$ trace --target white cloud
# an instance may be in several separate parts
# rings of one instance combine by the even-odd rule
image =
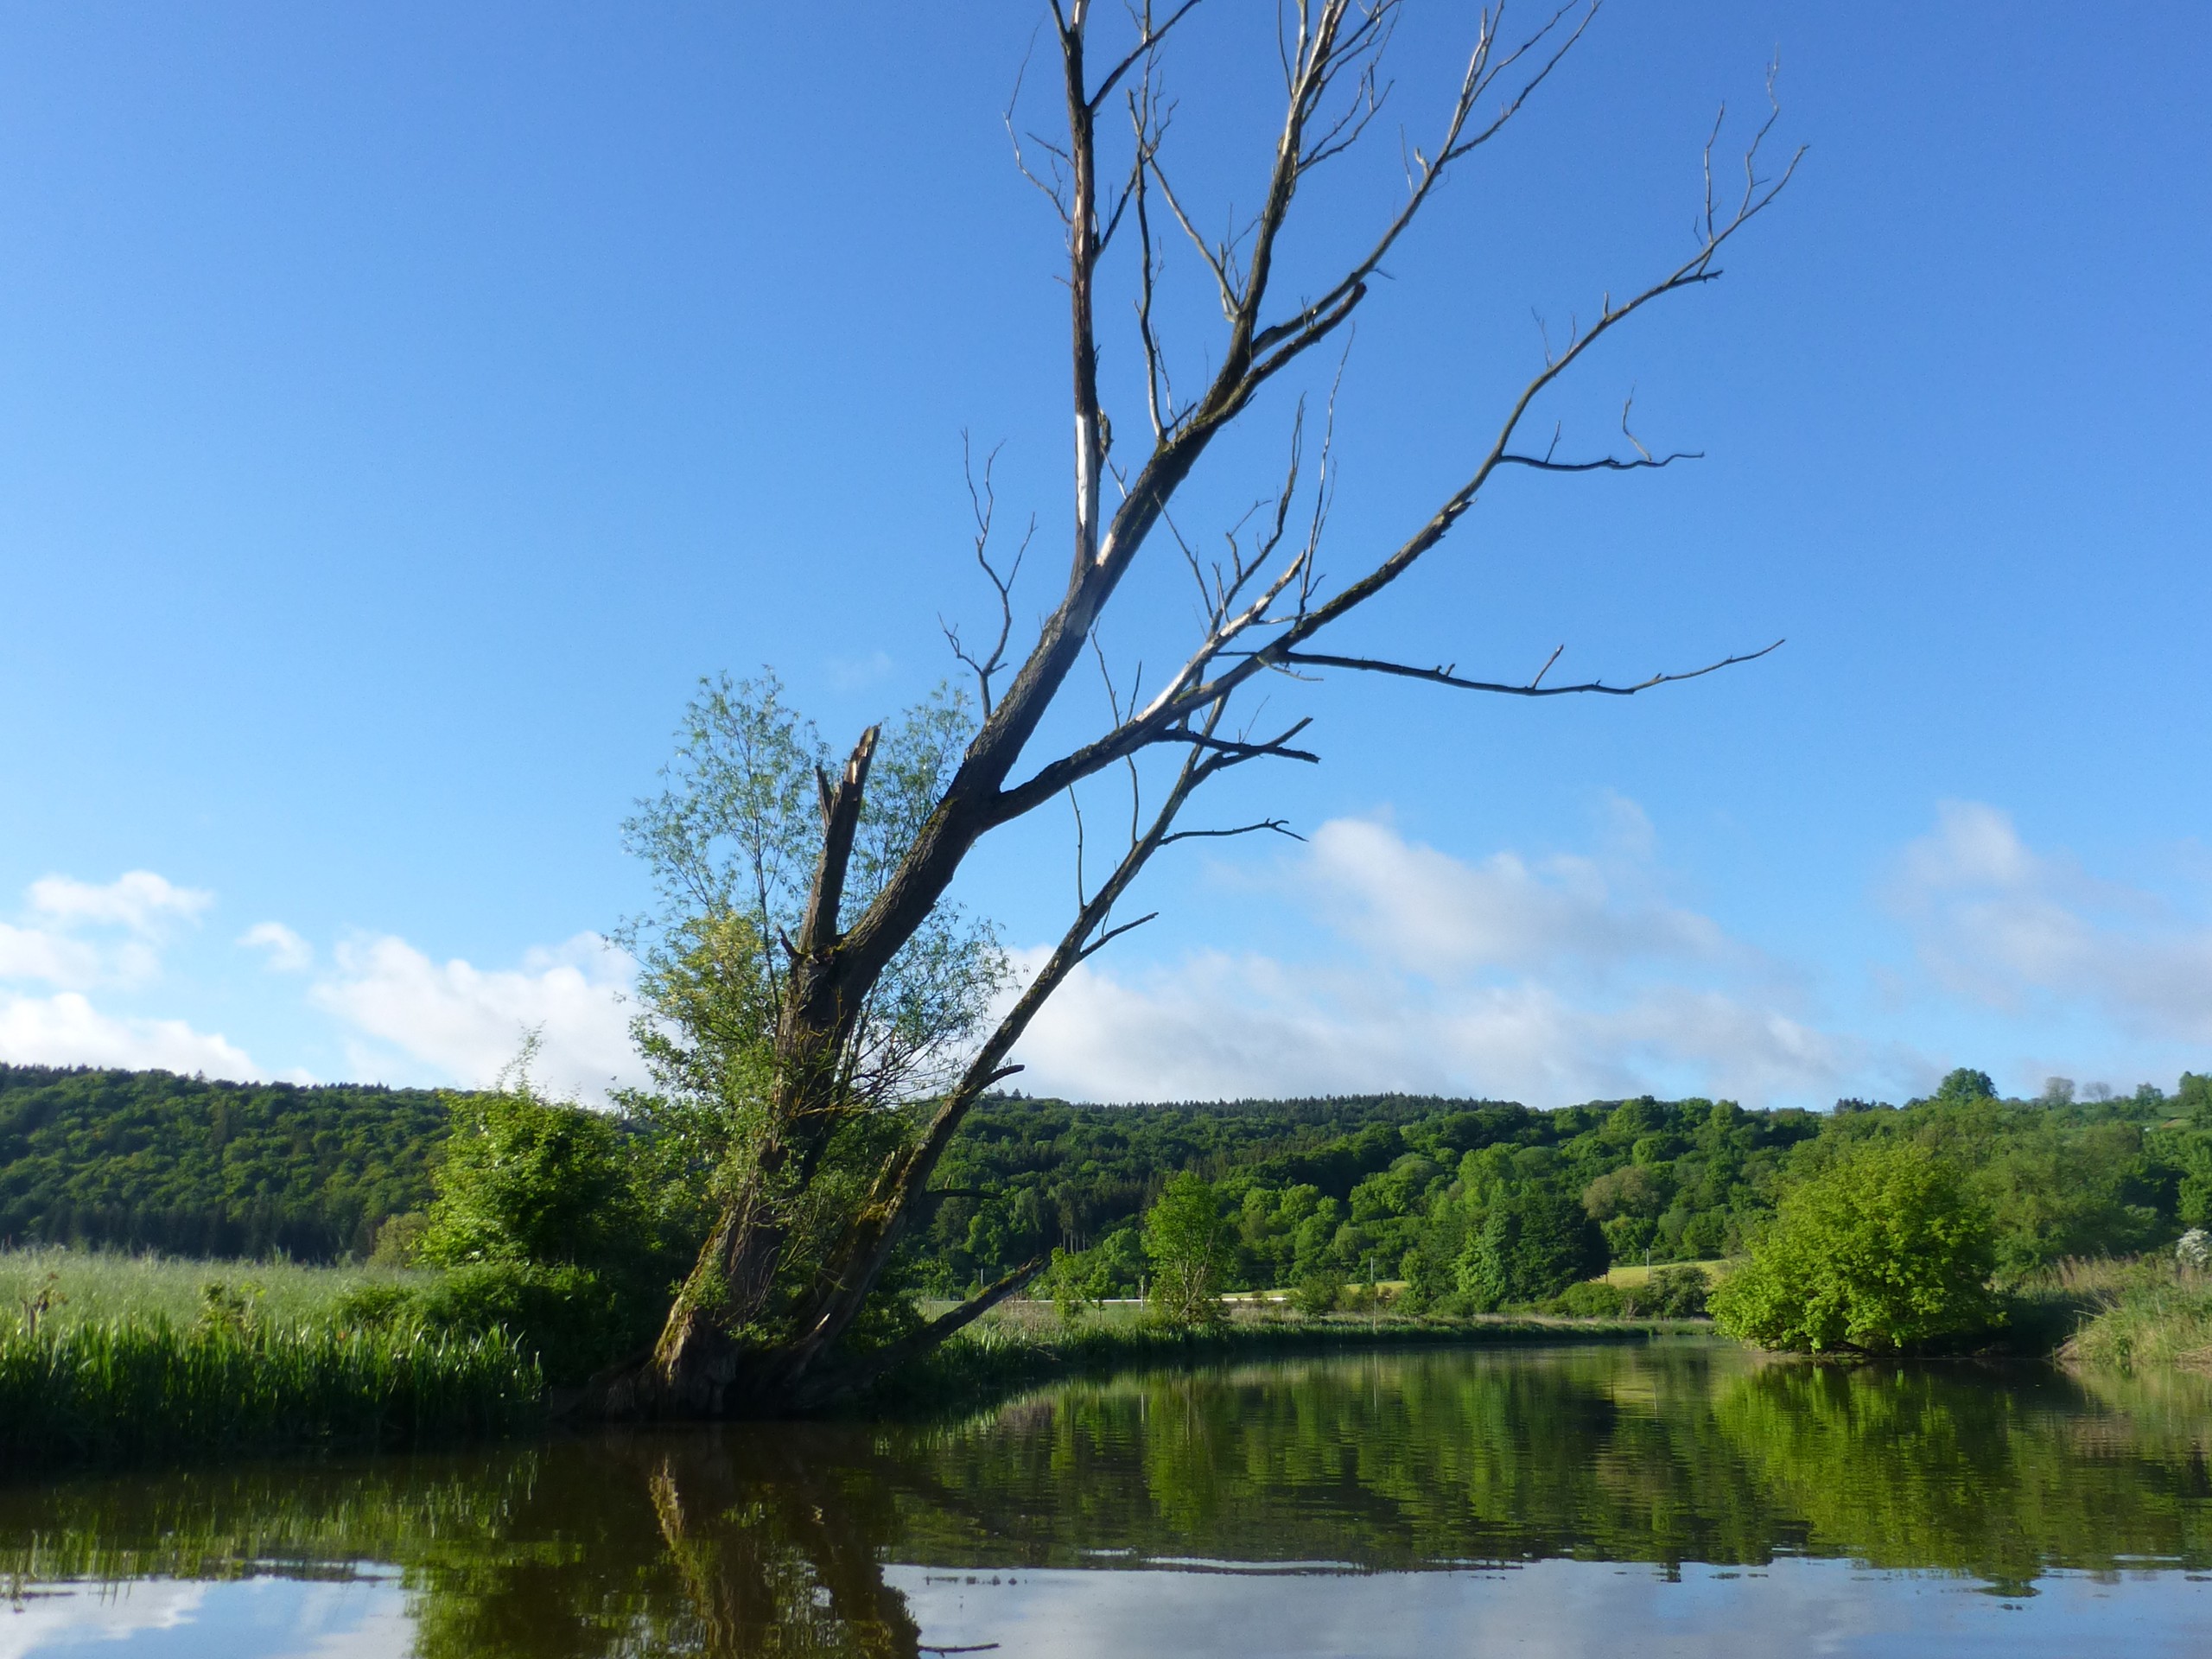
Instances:
[[[305,972],[312,964],[315,952],[308,942],[294,931],[277,921],[266,921],[254,925],[237,939],[238,945],[264,951],[266,965],[272,971],[286,973]]]
[[[0,923],[0,980],[33,980],[77,989],[97,983],[103,976],[101,952],[92,944],[54,932]]]
[[[173,1580],[134,1580],[120,1593],[105,1586],[41,1584],[36,1594],[15,1604],[6,1624],[0,1626],[0,1659],[29,1659],[34,1655],[52,1653],[64,1647],[127,1641],[143,1631],[175,1630],[191,1625],[210,1592],[210,1585]]]
[[[262,1075],[248,1055],[219,1033],[201,1033],[182,1020],[116,1016],[96,1008],[83,993],[96,987],[137,985],[156,978],[160,971],[159,941],[165,921],[192,918],[213,902],[210,893],[175,887],[160,875],[141,869],[102,886],[54,874],[40,879],[26,889],[30,926],[0,923],[0,981],[34,982],[56,988],[51,995],[0,990],[0,1058],[11,1063],[155,1068],[243,1079]],[[120,929],[130,936],[121,939],[79,937],[81,931]]]
[[[1030,1068],[1023,1086],[1096,1099],[1191,1098],[1396,1090],[1498,1096],[1543,1105],[1642,1092],[1695,1090],[1751,1100],[1820,1099],[1869,1058],[1864,1046],[1816,1028],[1794,1010],[1800,995],[1790,975],[1700,914],[1665,901],[1640,811],[1617,802],[1613,829],[1597,854],[1532,860],[1508,852],[1471,862],[1414,842],[1373,820],[1336,820],[1321,826],[1287,884],[1324,918],[1349,947],[1318,965],[1203,951],[1171,966],[1124,975],[1086,963],[1040,1012],[1015,1055]]]
[[[1729,943],[1708,918],[1665,904],[1646,891],[1641,861],[1560,855],[1534,862],[1507,850],[1471,864],[1430,848],[1407,843],[1389,826],[1370,820],[1338,819],[1323,824],[1313,839],[1312,874],[1334,904],[1339,925],[1370,949],[1423,971],[1492,967],[1524,970],[1571,962],[1602,970],[1626,958],[1649,957],[1717,957],[1726,953]]]
[[[2023,841],[2008,814],[1984,803],[1942,802],[1936,829],[1907,847],[1887,897],[1913,931],[1920,960],[1937,983],[1954,994],[2014,1014],[2063,1014],[2082,1007],[2096,1009],[2133,1036],[2191,1042],[2212,1041],[2212,925],[2157,892],[2094,879],[2069,859],[2037,854]]]
[[[187,1074],[202,1071],[230,1079],[249,1079],[263,1075],[248,1056],[219,1033],[201,1033],[179,1020],[117,1018],[100,1013],[79,993],[67,990],[46,998],[0,992],[0,1058],[16,1064],[158,1068]]]
[[[42,877],[26,888],[27,925],[0,924],[0,980],[35,981],[76,991],[104,985],[137,985],[157,977],[161,966],[158,949],[165,922],[192,919],[214,901],[211,893],[176,887],[155,873],[140,869],[101,886],[57,874]],[[128,938],[82,938],[85,930],[122,929]]]
[[[622,999],[632,969],[628,958],[597,934],[583,933],[553,950],[532,950],[519,969],[480,969],[457,957],[440,964],[398,938],[383,937],[340,944],[335,953],[335,971],[313,985],[309,1000],[374,1041],[463,1085],[487,1084],[517,1055],[527,1032],[543,1027],[538,1080],[555,1091],[598,1097],[611,1082],[639,1082],[642,1073],[627,1033],[630,1010]],[[364,1070],[389,1069],[389,1063],[365,1047],[354,1058]]]
[[[83,923],[118,925],[143,934],[155,933],[162,920],[171,918],[189,919],[213,904],[213,894],[202,890],[177,887],[156,873],[137,869],[103,886],[53,874],[33,882],[27,892],[32,911],[67,925]]]

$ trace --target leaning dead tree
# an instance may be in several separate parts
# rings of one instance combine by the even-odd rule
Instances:
[[[1077,965],[1141,920],[1114,918],[1147,861],[1179,840],[1281,829],[1276,819],[1223,828],[1185,826],[1185,809],[1214,779],[1256,762],[1316,760],[1300,742],[1306,721],[1262,729],[1236,717],[1240,699],[1274,677],[1373,672],[1510,697],[1632,694],[1764,655],[1761,651],[1626,684],[1510,683],[1335,648],[1337,626],[1414,570],[1508,467],[1563,473],[1659,468],[1671,462],[1628,437],[1629,453],[1574,460],[1523,441],[1534,405],[1599,342],[1655,303],[1716,279],[1720,253],[1789,182],[1798,156],[1761,172],[1771,113],[1741,156],[1741,180],[1717,180],[1707,139],[1703,204],[1688,257],[1640,288],[1605,301],[1507,400],[1493,439],[1470,457],[1463,480],[1394,546],[1331,555],[1357,574],[1332,584],[1319,566],[1330,492],[1325,436],[1312,478],[1300,480],[1302,427],[1294,423],[1283,486],[1218,565],[1202,563],[1175,525],[1170,509],[1210,448],[1294,365],[1339,337],[1372,297],[1385,261],[1458,171],[1509,124],[1585,35],[1598,0],[1580,0],[1511,35],[1500,9],[1478,20],[1461,74],[1425,143],[1408,140],[1405,191],[1322,287],[1289,296],[1278,277],[1283,237],[1311,176],[1366,137],[1390,90],[1382,69],[1401,0],[1287,0],[1278,16],[1282,113],[1255,214],[1234,234],[1211,238],[1170,171],[1163,60],[1200,0],[1134,9],[1118,48],[1095,54],[1090,0],[1050,0],[1065,130],[1050,140],[1017,137],[1016,162],[1051,200],[1065,231],[1074,445],[1070,559],[1065,588],[1021,655],[1009,594],[1014,573],[994,562],[982,500],[978,554],[997,591],[997,639],[987,651],[953,641],[980,694],[980,724],[948,763],[888,866],[863,885],[853,874],[882,731],[863,731],[836,774],[820,773],[818,840],[798,925],[760,947],[777,958],[748,1144],[652,1358],[601,1381],[599,1401],[609,1412],[703,1416],[799,1410],[861,1386],[942,1341],[1027,1280],[1037,1263],[984,1288],[941,1318],[868,1344],[851,1338],[904,1234],[931,1202],[931,1177],[972,1105],[1017,1068],[1007,1058],[1033,1017]],[[943,1088],[885,1139],[829,1227],[794,1200],[858,1118],[887,1107],[854,1085],[886,975],[932,921],[964,860],[992,832],[1147,754],[1173,757],[1164,785],[1046,960]],[[1031,753],[1133,569],[1148,557],[1186,561],[1203,598],[1196,640],[1162,684],[1122,698],[1089,741],[1041,757]],[[1159,322],[1169,245],[1194,264],[1221,315],[1201,384],[1177,381]],[[1109,252],[1135,304],[1129,362],[1143,388],[1143,414],[1114,424],[1102,399],[1100,315]]]

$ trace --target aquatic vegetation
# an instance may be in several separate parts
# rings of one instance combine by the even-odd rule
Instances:
[[[273,1323],[257,1318],[244,1295],[216,1285],[198,1321],[184,1325],[160,1315],[54,1325],[0,1322],[0,1463],[9,1466],[308,1445],[387,1445],[508,1431],[534,1418],[543,1389],[537,1361],[502,1331],[469,1335]]]

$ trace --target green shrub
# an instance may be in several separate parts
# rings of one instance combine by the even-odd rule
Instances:
[[[561,1385],[575,1383],[648,1341],[656,1319],[641,1313],[588,1269],[520,1262],[488,1262],[458,1268],[416,1286],[367,1285],[342,1299],[334,1312],[340,1323],[389,1332],[418,1332],[438,1337],[468,1338],[500,1333],[537,1360],[549,1381]]]
[[[1855,1148],[1783,1197],[1775,1222],[1746,1264],[1730,1274],[1712,1295],[1713,1313],[1723,1332],[1769,1349],[1798,1351],[1907,1352],[1956,1342],[2002,1323],[2002,1308],[1987,1286],[1995,1260],[1989,1222],[1950,1166],[1918,1143],[1870,1141]]]
[[[332,1318],[342,1327],[385,1327],[404,1323],[410,1310],[418,1305],[421,1299],[418,1287],[390,1281],[365,1282],[343,1295],[332,1306]]]
[[[1348,1282],[1342,1269],[1324,1264],[1312,1268],[1300,1275],[1294,1288],[1293,1300],[1300,1313],[1312,1319],[1325,1318],[1343,1302]]]
[[[1073,1326],[1109,1294],[1108,1265],[1094,1252],[1072,1252],[1056,1246],[1040,1287],[1064,1323]]]
[[[607,1115],[543,1099],[522,1075],[488,1094],[453,1097],[454,1122],[435,1180],[437,1196],[412,1253],[424,1265],[451,1267],[502,1261],[601,1266],[634,1255],[652,1230],[623,1160],[621,1129]]]
[[[666,1191],[660,1161],[612,1115],[544,1098],[527,1076],[534,1039],[493,1091],[454,1098],[454,1123],[434,1179],[437,1196],[410,1255],[416,1263],[450,1269],[385,1314],[387,1323],[411,1322],[430,1331],[505,1331],[539,1358],[552,1381],[574,1382],[651,1341],[696,1246],[685,1204]]]
[[[1550,1304],[1553,1310],[1570,1317],[1589,1319],[1611,1319],[1622,1317],[1624,1310],[1624,1297],[1621,1288],[1603,1279],[1592,1279],[1569,1285]]]
[[[1670,1319],[1703,1318],[1707,1315],[1710,1282],[1704,1269],[1694,1265],[1684,1264],[1656,1269],[1636,1298],[1637,1312],[1648,1317]]]
[[[422,1212],[411,1211],[387,1217],[377,1231],[369,1260],[372,1266],[391,1268],[404,1268],[414,1265],[416,1253],[428,1224],[428,1217]]]

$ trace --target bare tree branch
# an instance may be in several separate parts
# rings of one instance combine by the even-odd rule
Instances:
[[[1288,828],[1287,821],[1272,818],[1234,827],[1216,829],[1178,830],[1162,838],[1163,846],[1184,840],[1201,838],[1226,838],[1261,832],[1270,832],[1282,835],[1293,840],[1303,842],[1305,838]]]
[[[956,658],[969,668],[977,677],[982,711],[987,718],[993,707],[992,677],[1002,666],[1012,629],[1011,592],[1037,524],[1033,514],[1007,570],[1002,578],[988,555],[994,522],[995,502],[992,475],[999,449],[995,448],[986,460],[982,484],[979,493],[970,461],[968,435],[963,432],[963,469],[976,525],[974,545],[976,562],[996,594],[1001,611],[1001,626],[990,652],[979,660],[963,647],[957,628],[938,620]]]
[[[1232,652],[1227,640],[1208,639],[1147,708],[1112,732],[1039,768],[1026,782],[1002,790],[993,808],[993,822],[1003,822],[1128,754],[1167,739],[1171,728],[1189,712],[1233,693],[1260,671],[1295,664],[1300,646],[1398,580],[1448,534],[1500,467],[1529,463],[1511,460],[1513,442],[1535,399],[1612,330],[1656,301],[1713,281],[1720,274],[1716,261],[1722,248],[1773,202],[1792,178],[1804,152],[1799,149],[1777,176],[1762,180],[1756,172],[1756,152],[1768,129],[1763,126],[1751,145],[1747,173],[1754,186],[1728,218],[1717,223],[1686,260],[1624,301],[1605,300],[1596,321],[1529,379],[1510,405],[1496,438],[1472,473],[1414,535],[1360,578],[1325,601],[1302,608],[1267,645],[1244,652]],[[1205,671],[1225,658],[1235,661],[1209,679]]]
[[[1201,0],[1185,0],[1165,21],[1154,25],[1150,17],[1150,7],[1147,4],[1141,22],[1139,42],[1103,78],[1089,102],[1094,115],[1111,94],[1115,87],[1134,66],[1156,51],[1169,32],[1199,4]]]
[[[1587,694],[1627,696],[1664,684],[1681,683],[1764,658],[1786,643],[1781,639],[1759,650],[1730,656],[1690,671],[1656,672],[1643,680],[1623,685],[1609,685],[1601,681],[1546,687],[1539,683],[1551,664],[1549,659],[1535,680],[1524,686],[1461,678],[1452,671],[1452,666],[1423,668],[1378,659],[1302,652],[1287,653],[1280,660],[1300,666],[1374,672],[1430,682],[1454,688],[1516,696],[1544,697]]]

